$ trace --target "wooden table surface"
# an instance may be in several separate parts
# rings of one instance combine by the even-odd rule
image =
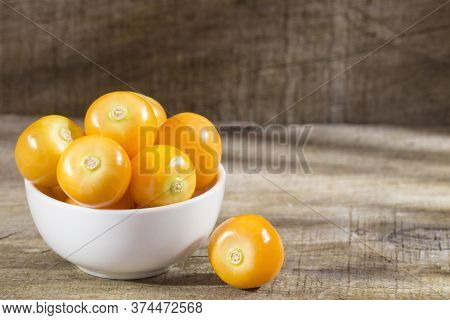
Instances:
[[[284,240],[286,257],[282,271],[274,281],[256,290],[238,290],[224,284],[213,272],[209,264],[205,246],[161,276],[135,281],[115,281],[96,278],[85,274],[52,252],[42,239],[35,228],[27,206],[22,179],[15,167],[13,153],[15,141],[19,133],[33,118],[8,115],[0,117],[0,298],[113,299],[306,299],[444,299],[450,297],[450,130],[441,129],[332,125],[315,125],[305,152],[312,173],[269,173],[264,170],[259,174],[245,173],[238,161],[247,160],[238,141],[225,140],[225,164],[229,171],[224,202],[219,222],[237,213],[253,212],[262,214],[272,222]],[[277,153],[287,152],[288,146],[277,146]]]

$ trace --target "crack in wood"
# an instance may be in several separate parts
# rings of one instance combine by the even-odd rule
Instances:
[[[17,232],[13,232],[8,234],[4,236],[2,236],[0,237],[0,241],[6,239],[10,238],[11,237],[16,234],[20,233],[22,231],[15,231]]]

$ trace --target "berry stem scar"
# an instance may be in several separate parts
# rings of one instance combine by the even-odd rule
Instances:
[[[120,120],[124,119],[127,113],[127,109],[125,107],[121,106],[116,106],[110,111],[109,115],[112,120],[120,121]]]
[[[244,257],[242,250],[238,248],[233,248],[229,250],[228,255],[228,260],[231,264],[236,265],[242,264]]]
[[[95,170],[100,164],[100,159],[96,158],[98,157],[91,156],[87,156],[83,161],[83,166],[87,169],[91,170]]]

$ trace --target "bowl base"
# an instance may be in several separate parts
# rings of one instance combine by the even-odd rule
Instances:
[[[120,280],[131,280],[147,278],[157,276],[164,273],[168,271],[168,268],[165,268],[157,270],[147,272],[135,273],[105,273],[89,269],[84,267],[78,266],[77,266],[80,270],[88,274],[93,276],[107,279]]]

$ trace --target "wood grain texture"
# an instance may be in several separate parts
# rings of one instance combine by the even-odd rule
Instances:
[[[53,37],[5,5],[0,5],[0,113],[81,115],[93,99],[106,92],[132,88],[151,95],[162,102],[171,114],[188,110],[201,113],[215,121],[243,121],[264,122],[354,63],[440,5],[444,0],[373,1],[369,0],[310,1],[244,0],[201,0],[193,2],[171,0],[95,1],[46,0],[41,1],[7,0],[10,5],[51,33]],[[450,10],[448,6],[414,27],[407,33],[333,81],[328,83],[272,121],[278,123],[369,123],[426,125],[450,123],[450,44],[448,40]],[[69,46],[83,53],[85,57],[73,51]]]
[[[162,276],[136,281],[115,281],[100,279],[86,275],[51,251],[38,234],[28,210],[22,181],[14,166],[13,149],[17,134],[33,119],[19,116],[0,116],[0,127],[0,297],[27,298],[90,299],[194,299],[439,299],[450,298],[450,164],[449,160],[450,130],[440,129],[338,125],[315,125],[305,153],[313,173],[269,173],[265,166],[260,175],[245,173],[242,167],[254,156],[251,150],[247,155],[241,141],[224,136],[225,164],[229,173],[224,201],[219,222],[237,213],[254,212],[262,214],[270,220],[279,231],[285,245],[286,259],[282,271],[274,281],[256,290],[238,290],[223,284],[210,267],[205,246]],[[279,154],[287,154],[291,146],[280,146],[273,151]],[[253,150],[253,143],[248,143],[246,149]]]

